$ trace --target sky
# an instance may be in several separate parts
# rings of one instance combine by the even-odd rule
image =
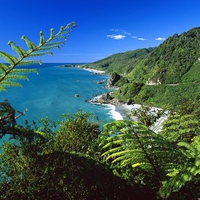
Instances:
[[[39,32],[43,31],[46,39],[49,39],[49,29],[54,28],[57,33],[59,30],[60,26],[64,26],[73,21],[77,22],[77,26],[73,31],[66,42],[65,46],[58,50],[54,50],[54,56],[45,56],[40,58],[44,62],[82,63],[94,62],[109,56],[113,54],[133,50],[158,46],[166,39],[176,33],[180,34],[193,28],[200,26],[200,0],[107,0],[25,0],[0,0],[0,50],[15,55],[15,54],[7,44],[11,40],[21,47],[26,48],[26,44],[21,40],[21,36],[26,35],[29,39],[38,44],[39,40]],[[1,58],[0,62],[4,62]]]

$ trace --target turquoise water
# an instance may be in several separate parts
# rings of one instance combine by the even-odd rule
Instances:
[[[109,77],[106,75],[95,75],[88,71],[78,68],[66,68],[59,66],[62,64],[44,64],[41,66],[37,66],[39,72],[38,76],[36,73],[28,74],[30,81],[23,81],[23,88],[9,88],[7,92],[1,92],[0,97],[0,101],[5,101],[3,100],[8,99],[11,104],[16,110],[23,111],[28,108],[28,111],[25,116],[19,118],[17,123],[23,124],[25,119],[38,121],[42,118],[47,116],[51,119],[57,121],[63,113],[68,113],[72,115],[80,110],[88,112],[92,112],[96,116],[98,116],[99,120],[103,120],[109,122],[114,118],[113,113],[113,109],[111,106],[95,105],[88,103],[87,100],[91,99],[95,95],[104,93],[109,91],[104,86],[106,84],[98,84],[95,82],[105,80]],[[77,93],[80,97],[76,98],[73,96]]]

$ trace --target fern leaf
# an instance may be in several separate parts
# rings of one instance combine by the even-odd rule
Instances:
[[[38,75],[38,70],[36,69],[24,69],[16,68],[18,69],[13,69],[11,73],[24,73],[22,74],[27,73],[37,73]]]
[[[36,53],[40,52],[39,53],[41,52],[48,51],[48,52],[53,49],[58,48],[59,50],[59,44],[56,44],[47,46],[41,48],[37,51],[36,52]]]
[[[64,29],[64,26],[61,26],[60,29],[59,33],[60,35],[63,31]]]
[[[17,80],[15,79],[22,80],[29,80],[28,76],[22,75],[10,75],[8,76],[7,76],[5,80]]]
[[[22,36],[21,40],[22,38],[23,42],[24,40],[27,46],[28,46],[29,50],[35,50],[36,49],[36,45],[25,36]]]
[[[198,170],[196,166],[194,166],[192,167],[187,165],[187,163],[185,163],[185,165],[179,172],[178,174],[176,170],[175,171],[175,176],[173,176],[170,180],[166,181],[163,181],[162,186],[159,191],[161,197],[165,198],[169,197],[172,192],[174,192],[179,191],[181,187],[182,187],[195,176],[196,171]]]
[[[187,142],[179,142],[178,145],[180,147],[185,147],[186,149],[192,151],[190,152],[194,152],[195,156],[198,152],[197,149],[191,144]]]
[[[0,51],[0,57],[2,57],[9,65],[2,63],[0,63],[0,91],[5,90],[7,86],[17,86],[17,85],[21,86],[21,84],[17,84],[16,82],[8,82],[8,79],[13,80],[27,79],[27,76],[24,76],[23,73],[37,72],[37,70],[33,69],[34,70],[20,69],[16,69],[17,66],[23,66],[35,64],[37,63],[42,64],[41,60],[29,60],[26,58],[33,57],[46,55],[48,54],[53,55],[52,51],[51,50],[56,48],[60,49],[59,45],[63,45],[66,43],[62,40],[65,40],[66,38],[65,34],[69,35],[74,27],[76,27],[76,22],[68,23],[66,27],[62,26],[60,27],[60,31],[56,34],[54,34],[54,29],[50,29],[50,38],[46,40],[45,39],[44,34],[41,30],[40,35],[39,45],[37,47],[28,37],[24,36],[21,38],[26,44],[28,48],[28,51],[26,51],[20,47],[16,45],[13,41],[9,41],[8,44],[19,56],[18,60],[15,56],[13,56],[5,52]],[[18,72],[19,75],[14,74]],[[21,72],[22,74],[21,76],[20,74]]]
[[[44,34],[43,31],[40,31],[40,40],[39,45],[43,45],[45,42]]]
[[[0,51],[0,57],[1,57],[6,61],[11,64],[13,64],[17,63],[17,58],[5,52]]]
[[[2,85],[0,85],[0,91],[7,91],[6,87],[5,87]]]
[[[52,40],[54,38],[55,34],[54,33],[54,29],[52,27],[50,30],[50,39]]]
[[[29,65],[38,64],[42,65],[42,61],[40,60],[26,60],[22,61],[19,65],[20,66],[25,66]]]
[[[6,64],[0,63],[0,68],[3,72],[7,72],[5,71],[9,68],[8,67]]]
[[[32,54],[28,57],[37,57],[46,55],[50,55],[53,56],[53,52],[47,51],[48,52],[35,53]]]
[[[8,45],[12,47],[11,48],[15,51],[16,51],[16,52],[19,56],[20,57],[26,56],[26,51],[18,46],[12,41],[10,41],[9,40]]]
[[[22,87],[22,85],[23,84],[12,81],[6,81],[2,84],[4,88],[6,86],[7,87],[12,87],[10,86],[15,87]]]

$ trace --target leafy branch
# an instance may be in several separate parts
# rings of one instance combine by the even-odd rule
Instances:
[[[9,41],[8,44],[17,54],[19,56],[18,58],[12,55],[2,51],[0,51],[0,57],[6,61],[6,63],[0,63],[0,91],[6,91],[8,87],[12,86],[14,87],[18,86],[22,86],[22,84],[16,81],[18,81],[24,79],[28,80],[28,76],[24,74],[34,72],[38,73],[37,69],[17,68],[15,67],[20,66],[24,66],[34,64],[42,64],[42,60],[38,60],[28,59],[31,57],[36,57],[46,55],[48,54],[53,55],[52,50],[56,48],[60,49],[61,48],[59,47],[64,45],[67,38],[75,27],[77,26],[75,22],[70,22],[66,27],[62,26],[61,26],[59,31],[56,35],[54,32],[54,28],[50,29],[50,36],[46,41],[44,35],[44,34],[41,30],[40,35],[40,40],[38,45],[35,45],[28,37],[24,36],[23,35],[21,39],[26,43],[28,49],[27,51],[20,47],[16,45],[13,41]]]
[[[118,163],[121,168],[127,165],[131,166],[134,168],[139,167],[145,172],[153,174],[155,176],[160,194],[163,197],[168,197],[172,192],[177,191],[188,181],[190,181],[199,171],[199,153],[193,148],[185,143],[180,143],[177,145],[190,149],[191,156],[186,155],[186,151],[182,151],[171,143],[166,139],[160,135],[155,133],[143,125],[130,120],[123,120],[121,121],[114,121],[109,123],[104,126],[103,132],[100,137],[101,141],[100,145],[105,153],[101,154],[107,159],[105,160],[110,160],[114,164]],[[169,180],[168,174],[170,173],[174,176]],[[195,157],[195,163],[191,162],[190,159]],[[189,176],[186,180],[185,176]],[[195,173],[192,171],[195,170]]]

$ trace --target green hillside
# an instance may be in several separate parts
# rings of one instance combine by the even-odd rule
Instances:
[[[184,82],[186,77],[190,79],[188,76],[184,77],[188,73],[190,77],[192,74],[188,72],[194,67],[194,65],[198,65],[200,56],[200,27],[194,28],[187,32],[182,33],[181,35],[175,34],[171,37],[164,41],[159,47],[155,49],[147,59],[143,59],[142,64],[137,66],[132,70],[128,76],[133,78],[138,81],[150,80],[154,82],[160,81],[162,83],[171,84]],[[200,80],[197,76],[197,80]]]
[[[199,87],[200,75],[200,27],[196,27],[179,35],[175,34],[164,41],[162,44],[155,48],[141,49],[113,55],[109,57],[87,65],[86,67],[103,70],[110,73],[116,72],[123,75],[129,79],[129,83],[122,85],[119,90],[115,91],[113,97],[123,102],[127,102],[130,98],[132,102],[149,104],[162,107],[164,106],[171,107],[179,104],[182,102],[196,98],[200,92],[200,85]]]
[[[139,49],[134,51],[130,51],[122,53],[115,54],[104,59],[94,62],[93,63],[84,65],[84,68],[89,68],[101,70],[105,71],[109,73],[114,72],[121,74],[126,74],[128,73],[137,66],[139,62],[155,49],[156,48],[147,48],[149,49],[144,48],[143,49]]]

